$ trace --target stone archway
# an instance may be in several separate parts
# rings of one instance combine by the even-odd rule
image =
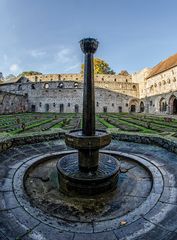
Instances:
[[[173,102],[173,114],[177,114],[177,99],[175,98]]]
[[[169,100],[169,113],[172,114],[177,114],[177,100],[176,96],[172,95]]]
[[[103,108],[103,112],[106,113],[107,113],[107,106],[104,106]]]
[[[79,105],[77,103],[75,106],[75,113],[79,113]]]
[[[142,100],[140,103],[140,113],[144,112],[145,108],[144,106],[144,102]]]
[[[130,107],[130,112],[136,112],[136,105],[132,104]]]
[[[36,107],[33,103],[33,105],[31,105],[31,112],[35,112],[36,111]]]
[[[139,110],[139,101],[136,99],[131,99],[129,103],[129,112],[138,112]]]
[[[49,110],[49,104],[45,104],[45,112],[48,112]]]
[[[59,107],[59,112],[62,113],[64,112],[64,104],[60,104]]]
[[[162,112],[166,112],[167,110],[167,104],[165,98],[162,97],[159,102],[159,111]]]

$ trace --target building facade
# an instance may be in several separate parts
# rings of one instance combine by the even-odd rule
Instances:
[[[26,77],[21,77],[13,81],[4,82],[0,84],[0,90],[4,92],[12,93],[13,94],[26,96],[28,100],[28,111],[41,112],[58,112],[62,113],[77,112],[82,112],[83,86],[83,75],[79,74],[52,74],[48,75],[38,75]],[[96,101],[96,112],[128,112],[130,105],[131,101],[138,101],[139,95],[138,83],[132,83],[132,77],[128,74],[124,75],[118,74],[120,75],[95,75],[95,85],[96,89],[95,93]]]
[[[176,54],[161,62],[151,69],[147,68],[131,75],[124,71],[116,75],[95,74],[96,100],[96,112],[140,112],[156,114],[177,114],[177,54]],[[36,75],[26,76],[13,79],[8,81],[0,80],[0,97],[5,95],[4,94],[15,96],[20,99],[24,99],[25,106],[17,104],[19,106],[17,111],[51,112],[82,112],[83,74],[38,74]],[[10,109],[10,105],[6,109],[1,106],[1,113],[13,112],[15,108]],[[5,102],[3,104],[4,107]]]

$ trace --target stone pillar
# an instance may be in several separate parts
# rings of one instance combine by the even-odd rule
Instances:
[[[85,38],[87,39],[82,39],[80,42],[81,49],[85,55],[84,76],[84,81],[83,102],[83,107],[82,124],[83,124],[82,128],[82,132],[83,136],[95,136],[95,101],[94,80],[94,68],[93,55],[96,51],[98,46],[98,42],[96,39],[90,38]],[[89,150],[89,145],[87,150],[79,150],[79,167],[81,171],[85,171],[96,170],[98,166],[99,154],[98,148],[94,150],[92,149]]]
[[[82,40],[81,39],[80,44],[81,48],[85,55],[84,76],[84,82],[83,103],[83,113],[82,118],[83,126],[82,131],[83,135],[87,136],[91,136],[95,135],[95,101],[94,80],[94,70],[93,55],[96,51],[98,46],[98,41],[95,39],[91,38],[87,38]]]

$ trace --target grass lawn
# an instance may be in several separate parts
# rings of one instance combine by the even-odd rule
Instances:
[[[0,115],[0,137],[11,135],[15,135],[28,132],[33,132],[44,131],[52,129],[62,129],[66,131],[81,128],[82,122],[82,114],[64,113],[22,113],[20,114]],[[141,114],[115,113],[100,113],[96,115],[96,129],[110,129],[112,128],[117,129],[118,133],[120,131],[131,132],[136,134],[136,132],[157,134],[164,135],[168,134],[172,135],[177,136],[177,119],[172,119],[169,121],[166,120],[166,117]]]

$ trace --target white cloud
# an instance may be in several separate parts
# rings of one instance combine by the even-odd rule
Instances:
[[[46,55],[46,52],[44,51],[39,50],[35,49],[33,50],[31,50],[30,53],[31,56],[36,58],[39,57]]]
[[[61,49],[61,50],[57,52],[56,56],[56,60],[60,62],[61,63],[67,63],[71,61],[71,59],[72,51],[68,48],[63,48],[65,49]]]
[[[16,74],[20,72],[21,70],[19,66],[20,65],[13,63],[15,64],[10,65],[9,69],[11,73]]]
[[[70,64],[70,65],[75,63],[79,61],[78,60],[77,56],[72,49],[68,48],[63,48],[57,52],[55,56],[55,60],[60,63],[63,64]]]
[[[79,70],[79,68],[81,65],[81,63],[77,63],[65,69],[65,72],[68,72],[72,70]]]

